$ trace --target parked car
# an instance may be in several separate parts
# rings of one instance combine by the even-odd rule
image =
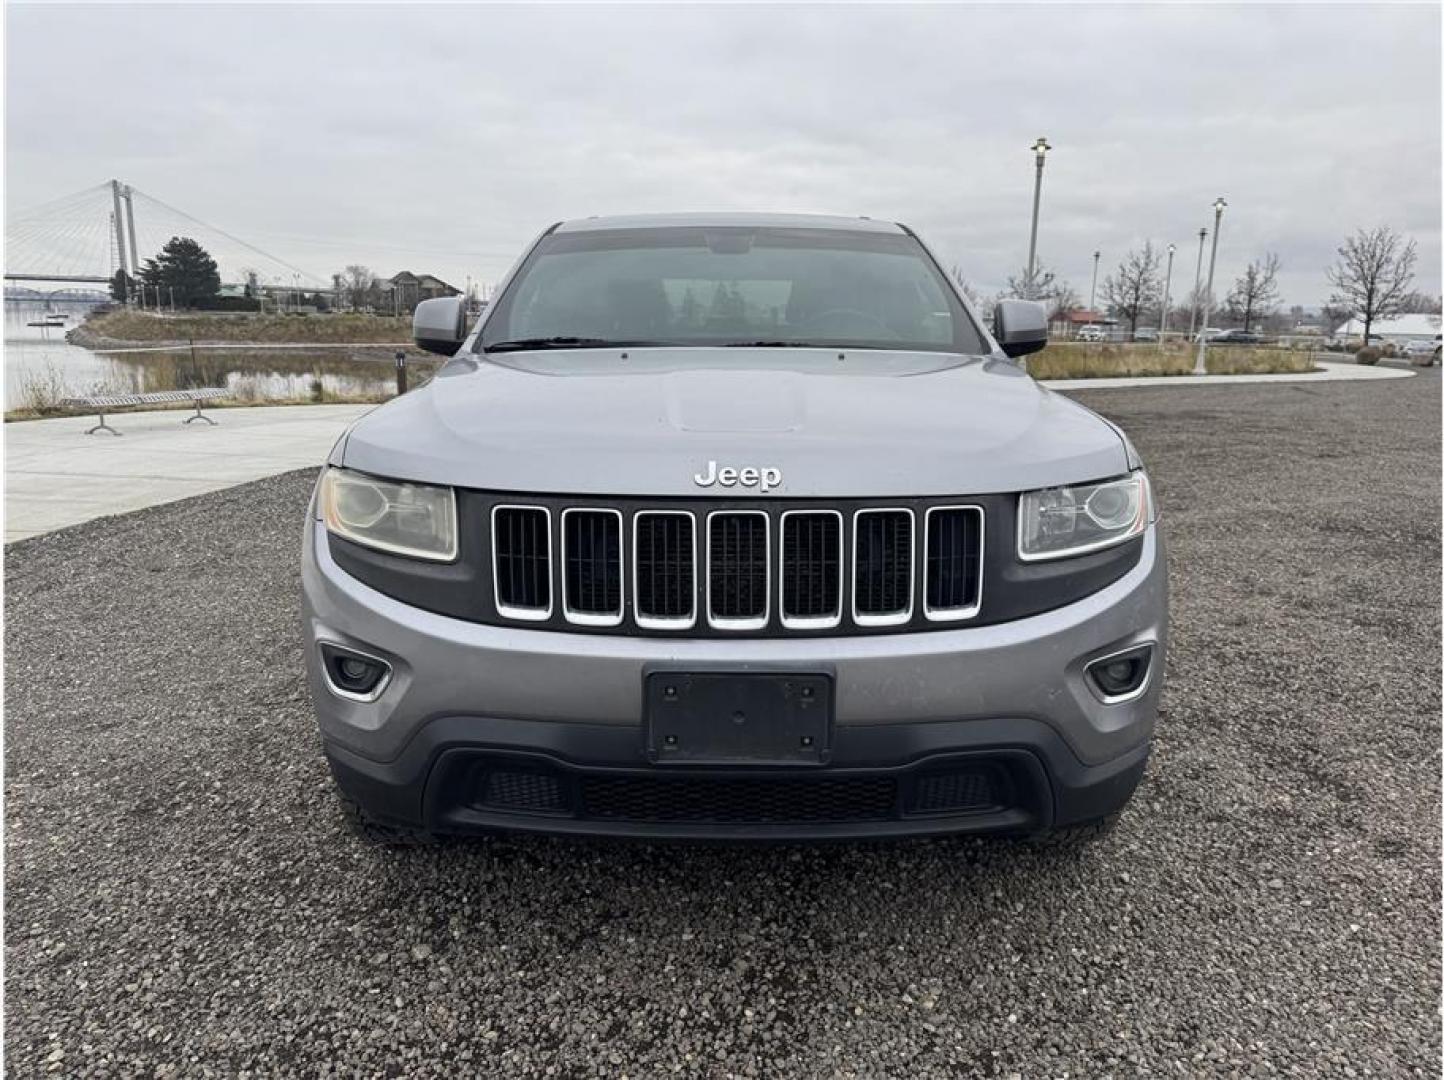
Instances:
[[[1107,329],[1095,324],[1089,324],[1082,327],[1078,334],[1077,340],[1084,342],[1102,342],[1109,339],[1109,333]]]
[[[1240,329],[1228,329],[1210,337],[1211,342],[1217,344],[1250,344],[1254,345],[1262,343],[1263,339],[1261,335],[1253,332]]]
[[[1424,339],[1412,340],[1404,345],[1402,355],[1420,366],[1430,366],[1435,363],[1439,363],[1441,356],[1441,339],[1438,335],[1432,340]]]
[[[400,842],[489,830],[648,837],[824,839],[1000,831],[1076,839],[1102,830],[1129,800],[1148,759],[1165,662],[1168,578],[1156,504],[1138,452],[1116,425],[1033,381],[1013,360],[1047,345],[1046,310],[1032,301],[1000,301],[988,335],[942,266],[907,227],[865,219],[729,214],[588,218],[547,228],[469,332],[462,297],[425,300],[413,315],[417,344],[451,357],[428,384],[361,417],[334,446],[310,504],[301,566],[308,675],[325,752],[347,812],[365,836]]]
[[[1136,342],[1150,342],[1155,343],[1159,341],[1159,333],[1158,329],[1150,327],[1140,327],[1133,332],[1133,340]]]
[[[1206,339],[1212,341],[1225,332],[1222,328],[1209,327],[1194,334],[1193,338],[1194,344]]]

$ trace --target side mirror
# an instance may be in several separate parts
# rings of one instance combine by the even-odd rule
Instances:
[[[1048,338],[1046,310],[1042,304],[1032,301],[1011,299],[999,301],[995,306],[993,318],[993,334],[1004,352],[1010,357],[1018,357],[1041,350],[1046,346]]]
[[[419,303],[415,309],[413,319],[413,336],[417,345],[427,351],[448,356],[453,356],[466,338],[466,302],[463,296],[454,296],[427,300]]]

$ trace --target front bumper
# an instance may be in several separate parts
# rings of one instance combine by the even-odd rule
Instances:
[[[990,626],[868,637],[718,640],[617,637],[482,625],[437,615],[396,602],[347,575],[331,558],[322,525],[308,522],[303,569],[305,631],[311,688],[328,759],[340,786],[380,821],[444,832],[498,829],[639,836],[818,838],[1033,829],[1093,820],[1122,807],[1142,774],[1156,715],[1166,647],[1166,567],[1160,534],[1150,527],[1140,561],[1126,576],[1079,602],[1039,615]],[[828,764],[795,768],[702,768],[650,765],[643,751],[643,675],[660,667],[676,670],[827,671],[834,680],[834,729]],[[390,661],[394,676],[374,703],[331,693],[316,661],[318,640],[355,648]],[[1156,643],[1147,688],[1132,701],[1104,705],[1082,672],[1089,661],[1142,642]],[[698,815],[697,796],[734,810]]]

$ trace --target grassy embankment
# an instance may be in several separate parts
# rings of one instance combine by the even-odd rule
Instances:
[[[208,409],[293,404],[379,403],[392,397],[391,391],[339,392],[322,383],[325,376],[390,380],[390,349],[347,351],[333,346],[408,342],[411,330],[408,318],[349,314],[317,316],[188,314],[173,317],[123,310],[92,316],[67,336],[71,344],[101,351],[131,347],[179,345],[175,352],[144,354],[128,361],[126,372],[88,387],[67,386],[63,372],[51,364],[19,371],[19,399],[27,404],[5,411],[5,421],[88,414],[88,410],[61,406],[64,398],[86,394],[148,393],[204,385],[231,385],[232,397],[206,404]],[[269,396],[263,389],[264,375],[287,377],[306,386],[304,392],[288,396]],[[440,360],[418,356],[414,347],[408,350],[413,387],[432,376]],[[265,349],[266,344],[313,343],[317,351]],[[190,351],[192,338],[196,344],[234,344],[236,348]],[[236,371],[253,373],[234,377]]]
[[[127,310],[118,310],[92,316],[66,336],[72,344],[94,349],[167,343],[253,343],[271,344],[292,343],[347,344],[408,343],[411,337],[410,318],[359,314],[295,315],[260,314],[226,315],[197,313],[167,316]]]
[[[1162,350],[1151,344],[1132,345],[1086,344],[1074,342],[1054,342],[1042,351],[1026,357],[1027,371],[1037,379],[1113,378],[1135,376],[1167,376],[1192,374],[1196,354],[1194,348],[1170,346]],[[1205,355],[1209,374],[1264,374],[1310,372],[1316,368],[1311,354],[1279,349],[1211,346]]]

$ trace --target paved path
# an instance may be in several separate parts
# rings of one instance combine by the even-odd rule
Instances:
[[[4,539],[6,543],[98,518],[177,500],[295,469],[320,464],[345,427],[372,405],[324,405],[222,409],[208,411],[218,425],[183,424],[187,412],[174,410],[117,414],[107,418],[123,435],[83,435],[97,421],[91,416],[4,424],[5,475]]]
[[[1336,381],[1368,381],[1410,378],[1420,369],[1404,370],[1321,360],[1316,362],[1320,370],[1309,372],[1254,375],[1161,376],[1044,380],[1042,384],[1057,390],[1116,389],[1134,387],[1168,387],[1238,385],[1264,385],[1313,382],[1318,383]]]
[[[5,424],[5,543],[98,518],[176,500],[295,469],[320,464],[345,426],[372,406],[349,406],[291,406],[214,410],[218,426],[182,423],[185,413],[177,411],[122,413],[111,418],[124,436],[83,436],[94,416]],[[1047,381],[1044,385],[1065,390],[1161,386],[1172,387],[1399,379],[1411,377],[1415,372],[1324,361],[1323,372],[1256,376],[1181,376]]]

